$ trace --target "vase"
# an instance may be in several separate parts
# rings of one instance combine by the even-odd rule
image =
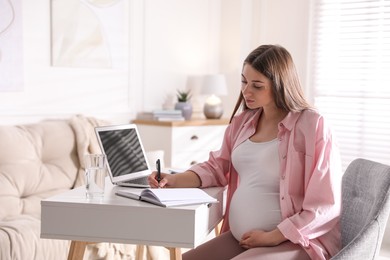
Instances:
[[[221,103],[217,104],[209,104],[206,102],[203,110],[204,114],[207,119],[220,119],[223,114],[223,108]]]
[[[181,110],[182,112],[182,114],[185,120],[190,120],[192,115],[192,104],[188,102],[179,102],[175,104],[175,110]]]

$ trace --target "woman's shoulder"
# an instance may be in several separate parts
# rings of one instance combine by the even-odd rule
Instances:
[[[322,129],[323,132],[327,132],[331,130],[331,126],[329,122],[318,110],[312,109],[306,109],[301,112],[299,117],[296,123],[296,128],[302,129],[300,130],[306,132],[307,132],[311,129]]]
[[[306,109],[302,111],[301,110],[299,119],[300,121],[304,120],[304,121],[308,120],[316,122],[316,121],[324,119],[321,113],[318,110],[314,109]]]
[[[305,127],[309,125],[317,124],[317,123],[322,117],[317,110],[311,109],[304,109],[306,110],[298,111],[290,111],[287,115],[282,121],[282,125],[283,123],[287,128],[291,130],[292,129],[301,126]]]

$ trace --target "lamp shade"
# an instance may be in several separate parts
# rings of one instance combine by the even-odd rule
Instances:
[[[214,74],[212,75],[208,75],[204,76],[203,81],[202,87],[201,94],[208,95],[213,95],[222,96],[227,95],[227,86],[225,76],[222,74]]]

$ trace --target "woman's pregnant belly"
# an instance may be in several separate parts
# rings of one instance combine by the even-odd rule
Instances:
[[[259,192],[259,187],[249,187],[246,185],[240,185],[235,192],[232,198],[230,207],[229,220],[230,228],[232,233],[237,240],[240,240],[245,232],[257,229],[268,231],[274,230],[281,221],[281,216],[279,198],[279,193],[267,193]],[[239,188],[244,187],[246,188]]]

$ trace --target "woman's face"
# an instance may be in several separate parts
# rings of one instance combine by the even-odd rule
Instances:
[[[254,109],[262,107],[266,107],[271,105],[274,106],[275,104],[274,99],[272,93],[272,84],[271,80],[266,77],[261,73],[256,70],[249,64],[244,64],[242,72],[241,81],[241,91],[243,95],[246,105],[250,109]]]

